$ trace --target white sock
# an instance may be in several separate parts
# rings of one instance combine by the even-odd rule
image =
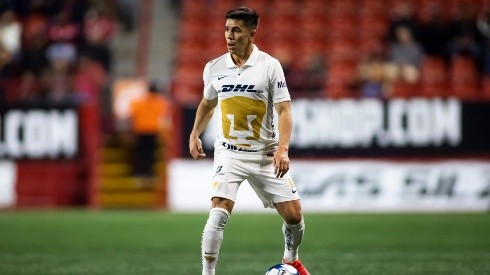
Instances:
[[[305,226],[303,218],[300,223],[292,225],[284,223],[282,228],[285,238],[285,242],[284,259],[289,262],[292,262],[298,259],[298,247],[302,240],[304,234]]]
[[[223,232],[227,222],[230,215],[226,209],[220,208],[214,208],[210,210],[209,217],[203,231],[202,240],[202,275],[214,275],[218,259],[220,247],[222,243],[223,239]]]

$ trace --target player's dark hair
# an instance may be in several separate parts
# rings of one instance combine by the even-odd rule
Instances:
[[[225,16],[226,19],[232,19],[239,20],[243,21],[245,27],[246,27],[253,30],[257,28],[259,21],[259,17],[260,17],[258,13],[250,8],[243,6],[238,8],[228,11]]]

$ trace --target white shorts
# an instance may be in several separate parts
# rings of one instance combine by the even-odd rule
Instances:
[[[295,185],[288,171],[282,178],[276,178],[274,172],[273,157],[262,157],[255,159],[244,159],[232,158],[227,154],[215,154],[214,165],[214,169],[215,173],[213,177],[212,184],[213,192],[212,197],[219,197],[229,199],[235,202],[239,186],[243,181],[247,180],[250,185],[263,203],[265,207],[274,208],[273,204],[287,201],[291,201],[300,199]]]

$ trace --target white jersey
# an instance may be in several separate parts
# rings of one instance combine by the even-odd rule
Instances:
[[[218,97],[219,133],[215,143],[215,150],[226,151],[252,156],[263,155],[269,155],[277,149],[277,139],[273,123],[273,104],[291,100],[286,83],[283,70],[278,60],[261,51],[254,45],[253,51],[245,64],[240,69],[235,65],[229,52],[207,63],[204,69],[203,77],[204,81],[204,97],[209,100]]]

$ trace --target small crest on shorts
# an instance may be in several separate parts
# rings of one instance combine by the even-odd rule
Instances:
[[[216,181],[215,182],[214,181],[212,185],[215,190],[218,189],[219,185],[219,183],[220,182]]]

